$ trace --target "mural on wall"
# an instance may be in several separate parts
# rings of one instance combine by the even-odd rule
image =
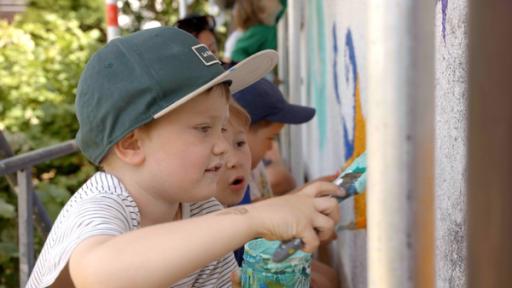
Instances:
[[[447,16],[448,0],[437,0],[436,2],[436,6],[439,2],[441,2],[442,22],[442,33],[443,41],[446,42],[446,20]]]
[[[307,15],[307,19],[308,23],[316,23],[316,25],[307,25],[307,33],[309,40],[307,43],[307,65],[310,70],[306,82],[306,88],[310,96],[311,101],[317,112],[315,117],[318,131],[319,148],[321,152],[325,147],[326,143],[328,122],[327,117],[327,78],[328,78],[326,54],[326,34],[322,19],[324,19],[323,1],[312,0],[308,3],[312,9]]]
[[[357,41],[365,41],[361,34],[364,29],[358,25],[352,30],[350,19],[339,15],[330,10],[324,10],[325,1],[308,0],[305,11],[305,36],[307,40],[303,42],[305,53],[306,70],[304,76],[304,83],[307,96],[306,105],[311,104],[317,111],[309,132],[315,136],[307,139],[310,149],[314,149],[303,154],[310,158],[305,161],[311,161],[310,167],[317,170],[311,174],[321,176],[327,173],[332,173],[336,170],[342,170],[366,150],[366,125],[363,111],[364,99],[361,89],[361,67],[364,67],[364,59],[357,58],[364,56],[364,43],[359,43],[359,48]],[[344,210],[347,214],[342,224],[350,229],[360,229],[366,227],[366,209],[365,192],[363,194],[346,201],[351,207]]]
[[[309,166],[312,179],[344,169],[365,150],[365,118],[367,111],[367,63],[366,59],[367,47],[366,39],[367,27],[367,1],[349,0],[306,0],[303,11],[304,19],[301,45],[304,64],[301,70],[305,94],[304,104],[314,105],[317,110],[316,116],[308,125],[305,140],[307,149],[303,154]],[[336,269],[344,287],[367,287],[366,242],[366,192],[341,203],[338,231],[338,239],[335,243],[341,265]]]
[[[340,93],[340,85],[338,84],[339,78],[337,74],[338,66],[337,60],[338,52],[337,41],[336,22],[332,27],[334,60],[333,66],[333,81],[336,100],[342,112],[341,124],[343,128],[343,140],[345,155],[344,155],[346,163],[350,163],[365,151],[366,147],[365,142],[365,121],[362,110],[360,87],[360,82],[356,57],[356,53],[351,29],[346,30],[344,42],[344,83],[345,93]]]
[[[335,98],[341,112],[341,124],[343,128],[343,139],[345,164],[345,168],[366,150],[366,125],[362,110],[360,83],[355,47],[351,29],[349,27],[344,36],[343,66],[341,84],[338,75],[338,56],[339,52],[337,31],[335,22],[332,27],[333,57],[333,82]],[[366,194],[364,193],[354,197],[354,222],[346,226],[349,228],[361,229],[366,227]]]

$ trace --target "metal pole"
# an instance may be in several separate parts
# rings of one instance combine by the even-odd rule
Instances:
[[[512,25],[512,5],[511,1],[495,0],[482,1],[472,0],[469,4],[470,17],[469,30],[469,119],[468,134],[469,138],[468,151],[468,210],[469,214],[468,243],[468,287],[512,287],[512,210],[510,206],[512,202],[512,85],[511,77],[512,65],[512,34],[509,29]]]
[[[25,287],[34,264],[33,226],[32,216],[33,214],[32,210],[33,204],[33,192],[31,172],[31,168],[26,168],[28,169],[18,171],[19,196],[18,194],[18,225],[19,247],[19,253],[20,287]]]
[[[48,147],[32,151],[19,155],[14,156],[4,160],[0,160],[0,176],[15,172],[22,169],[36,165],[42,162],[48,161],[63,156],[79,151],[79,149],[75,141],[76,140],[68,140],[68,141]]]
[[[38,227],[45,238],[49,233],[52,226],[52,222],[45,209],[41,201],[35,192],[33,196],[35,212],[40,220]],[[0,132],[0,160],[3,160],[3,158],[12,157],[13,155],[12,149],[1,131]],[[7,174],[3,176],[5,176],[9,185],[12,189],[16,195],[18,195],[17,180],[16,176],[13,174]]]
[[[288,49],[289,69],[288,67],[289,83],[289,100],[293,103],[300,103],[301,96],[300,95],[300,67],[300,38],[301,14],[304,0],[288,1],[288,42],[289,44]],[[302,158],[301,127],[298,125],[289,125],[290,137],[290,162],[291,170],[296,182],[299,186],[303,184],[304,170]]]
[[[187,0],[179,0],[179,15],[180,19],[186,17],[187,13]]]
[[[105,0],[106,2],[106,10],[107,32],[107,41],[110,41],[120,36],[120,32],[118,22],[118,13],[117,0]]]
[[[282,92],[285,96],[289,95],[288,58],[288,51],[289,47],[287,43],[287,37],[288,35],[287,30],[288,18],[285,13],[282,18],[277,24],[278,34],[278,50],[279,54],[278,71],[278,79],[279,87]],[[280,136],[280,149],[282,157],[289,163],[291,153],[289,148],[290,146],[290,133],[289,128],[285,126]]]
[[[434,246],[433,177],[434,139],[434,1],[421,1],[389,0],[389,1],[369,1],[368,59],[369,67],[368,91],[369,95],[368,138],[368,279],[369,287],[389,288],[394,287],[433,287],[435,282],[434,275]]]

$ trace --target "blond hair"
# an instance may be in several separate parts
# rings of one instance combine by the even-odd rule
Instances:
[[[235,5],[233,9],[233,13],[235,26],[243,30],[246,30],[252,26],[259,24],[263,24],[265,22],[261,19],[260,15],[262,15],[266,12],[264,7],[259,0],[244,0],[240,1],[236,1]]]
[[[249,115],[235,100],[231,99],[229,101],[229,120],[230,124],[235,126],[239,126],[242,128],[247,131],[250,128],[251,120]]]

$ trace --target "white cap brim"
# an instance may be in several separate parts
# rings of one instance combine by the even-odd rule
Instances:
[[[245,88],[262,78],[274,68],[278,61],[278,53],[274,50],[267,49],[259,52],[247,58],[204,85],[162,110],[153,116],[154,119],[161,117],[167,113],[198,95],[206,91],[216,85],[225,82],[231,82],[230,89],[230,93],[235,93]]]

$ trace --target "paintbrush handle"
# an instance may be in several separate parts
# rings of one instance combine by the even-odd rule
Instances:
[[[274,253],[272,259],[272,261],[277,263],[285,260],[303,247],[304,243],[301,239],[297,238],[290,240],[281,242],[280,244]]]
[[[336,198],[339,203],[348,198],[362,192],[365,188],[366,184],[366,173],[347,173],[340,176],[332,182],[342,189],[347,193],[343,196],[337,197]],[[304,243],[301,239],[297,238],[287,241],[283,241],[278,247],[274,253],[272,260],[275,262],[281,262],[285,260],[303,247]]]

